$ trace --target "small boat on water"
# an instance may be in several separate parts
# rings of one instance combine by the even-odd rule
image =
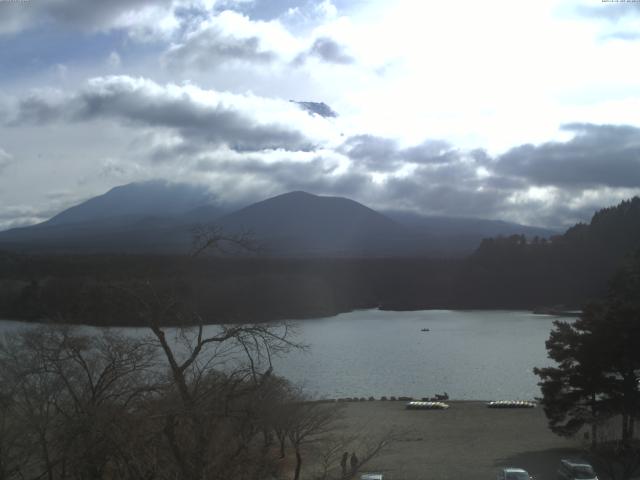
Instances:
[[[423,328],[422,327],[421,332],[428,332],[431,330],[428,328]]]

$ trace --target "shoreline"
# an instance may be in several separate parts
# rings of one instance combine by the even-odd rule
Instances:
[[[395,399],[389,399],[362,397],[326,398],[313,399],[309,402],[320,403],[362,404],[384,403],[387,404],[400,404],[405,405],[409,402],[421,401],[432,402],[440,402],[453,405],[462,404],[486,404],[497,401],[511,401],[515,402],[522,401],[535,403],[535,409],[540,405],[536,398],[530,399],[522,398],[518,397],[514,398],[473,399],[454,399],[440,400],[434,399],[426,400],[422,398],[402,397],[395,397]]]
[[[356,308],[330,313],[300,315],[295,318],[288,317],[282,318],[265,319],[253,321],[241,321],[233,322],[225,321],[201,324],[204,326],[225,325],[258,324],[281,323],[335,318],[339,315],[362,311],[398,312],[397,313],[431,311],[488,312],[492,311],[501,312],[523,312],[548,317],[576,318],[580,315],[581,311],[566,310],[518,308],[459,308],[441,307],[419,308],[387,308],[383,306],[373,307]],[[27,318],[0,318],[0,322],[4,321],[25,323],[29,324],[94,327],[99,328],[148,328],[147,324],[137,323],[112,322],[107,324],[101,323],[71,323],[57,322],[51,319],[41,318],[37,319]],[[171,328],[187,328],[198,327],[198,323],[183,324],[161,323],[160,327]]]

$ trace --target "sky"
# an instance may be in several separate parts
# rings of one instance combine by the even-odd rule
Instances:
[[[640,2],[593,0],[460,0],[456,2],[397,0],[0,0],[0,229],[33,224],[118,185],[154,179],[205,185],[217,202],[241,205],[293,190],[348,197],[380,210],[410,210],[424,214],[499,219],[560,229],[590,218],[594,211],[640,193]]]

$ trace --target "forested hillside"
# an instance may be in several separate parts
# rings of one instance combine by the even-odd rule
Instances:
[[[417,309],[422,308],[442,308],[451,304],[450,289],[457,262],[419,258],[403,259],[293,259],[271,258],[197,258],[174,256],[99,255],[71,256],[19,256],[6,254],[0,257],[0,318],[37,320],[47,318],[56,321],[105,325],[131,325],[139,322],[135,306],[135,294],[151,285],[160,297],[174,299],[184,310],[197,312],[207,323],[260,321],[294,318],[327,316],[359,308]]]
[[[603,209],[595,213],[589,224],[578,224],[567,230],[565,234],[553,237],[548,241],[544,239],[525,240],[524,236],[514,236],[484,240],[476,252],[464,262],[455,290],[454,297],[463,304],[478,307],[500,307],[504,308],[561,305],[578,307],[588,299],[602,296],[605,292],[607,281],[620,266],[627,255],[640,247],[640,198],[635,197],[612,207]]]
[[[597,212],[589,225],[580,224],[549,240],[535,238],[529,241],[522,235],[485,239],[473,255],[463,260],[447,260],[412,257],[404,258],[317,258],[239,257],[225,258],[158,255],[50,255],[36,256],[7,253],[0,255],[0,318],[29,319],[49,319],[62,322],[124,325],[137,323],[133,302],[135,291],[148,283],[162,296],[174,299],[188,310],[196,312],[208,323],[254,321],[325,316],[360,308],[377,308],[403,310],[435,308],[500,308],[531,309],[546,307],[580,308],[585,302],[604,294],[608,280],[629,254],[640,247],[640,198],[633,198],[614,207]]]

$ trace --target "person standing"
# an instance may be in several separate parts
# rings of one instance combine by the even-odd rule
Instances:
[[[352,475],[356,473],[358,466],[359,462],[358,457],[357,457],[355,452],[354,451],[351,455],[350,461],[351,471]]]
[[[347,466],[348,456],[349,458],[348,452],[344,452],[341,459],[340,464],[342,472],[342,478],[346,477],[347,471]]]

